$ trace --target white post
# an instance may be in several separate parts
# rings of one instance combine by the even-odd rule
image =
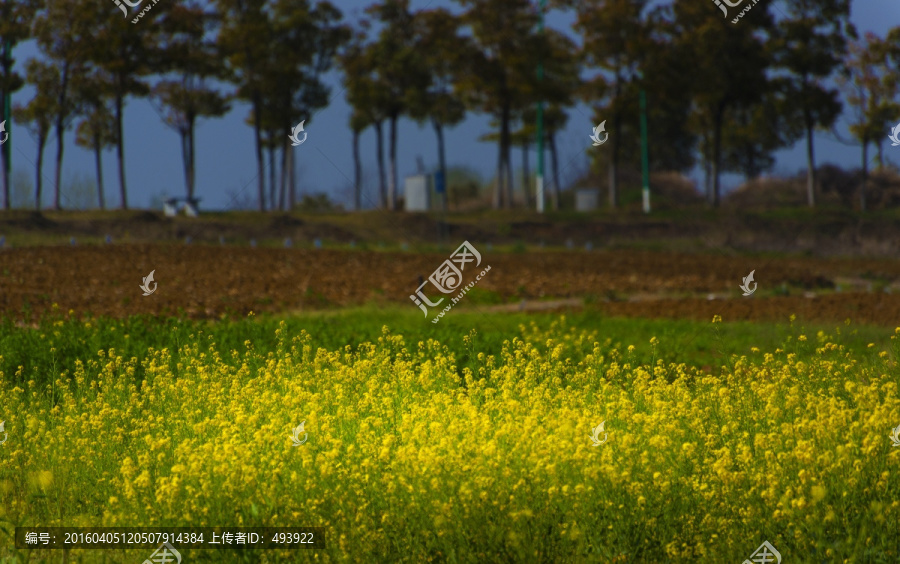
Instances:
[[[539,213],[544,213],[544,187],[543,176],[539,174],[536,177],[536,189],[537,211]]]

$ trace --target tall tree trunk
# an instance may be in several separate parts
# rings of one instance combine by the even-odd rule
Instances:
[[[264,154],[260,122],[261,118],[261,102],[258,94],[254,93],[253,98],[254,126],[255,146],[257,166],[258,207],[260,212],[265,212],[265,185]]]
[[[616,209],[618,203],[617,192],[617,165],[616,150],[618,143],[618,139],[613,139],[611,151],[610,150],[608,161],[608,204],[611,209]]]
[[[807,195],[809,207],[815,207],[816,203],[815,188],[816,173],[814,152],[813,137],[814,122],[808,111],[805,112],[806,123],[807,165],[808,169],[807,176]]]
[[[511,201],[512,179],[510,152],[509,146],[504,146],[503,153],[503,171],[504,179],[502,187],[503,187],[503,191],[501,195],[501,207],[504,209],[511,209],[512,205]]]
[[[289,153],[289,195],[289,210],[294,210],[296,203],[296,177],[295,173],[296,167],[296,155],[292,145],[289,149],[286,145],[286,149]]]
[[[505,171],[507,176],[504,189],[504,204],[507,209],[512,209],[514,205],[513,198],[513,171],[511,163],[511,155],[512,147],[511,149],[511,143],[506,146],[505,155]]]
[[[748,151],[747,160],[748,158],[745,173],[746,171],[745,177],[748,182],[758,178],[759,174],[758,166],[757,168],[756,164],[756,160],[755,156],[753,152],[753,147],[749,147]]]
[[[876,170],[880,171],[884,168],[883,153],[883,140],[879,139],[876,143],[877,151],[877,158],[878,166]]]
[[[9,210],[11,205],[10,196],[10,163],[8,158],[8,147],[4,145],[0,147],[0,161],[2,161],[3,202],[3,209]],[[4,83],[9,83],[8,79],[12,71],[12,61],[10,57],[10,52],[9,44],[4,42],[1,61],[3,70],[2,77],[6,79]],[[0,88],[0,103],[4,109],[3,120],[6,121],[10,120],[11,116],[5,114],[5,101],[7,93],[5,89]]]
[[[702,164],[704,175],[703,183],[704,187],[704,192],[707,203],[711,200],[711,161],[708,157],[704,155]]]
[[[503,153],[503,159],[506,176],[503,188],[502,203],[503,207],[507,209],[512,209],[512,189],[511,148],[511,139],[510,128],[511,112],[508,105],[504,105],[502,109],[501,118],[501,145]]]
[[[56,168],[54,178],[54,199],[53,210],[61,210],[60,199],[60,191],[61,168],[63,157],[63,133],[61,124],[58,120],[56,129],[57,141]]]
[[[552,131],[548,136],[554,187],[552,193],[552,204],[554,211],[558,211],[560,203],[560,186],[557,151],[555,140],[556,132]]]
[[[190,183],[189,162],[188,137],[187,130],[179,129],[179,132],[181,144],[182,160],[185,185],[185,190],[186,198],[191,198],[191,188]]]
[[[270,211],[276,211],[276,201],[275,197],[276,191],[276,176],[275,155],[276,149],[274,144],[267,146],[269,161],[269,192],[268,207]]]
[[[493,204],[492,202],[493,209],[500,209],[502,202],[502,187],[504,180],[503,164],[504,164],[502,139],[498,141],[498,154],[495,189],[493,196]]]
[[[376,146],[377,160],[379,175],[379,181],[380,201],[382,209],[387,209],[388,204],[386,184],[386,179],[384,161],[382,126],[382,121],[375,122],[376,140]]]
[[[860,190],[860,208],[862,212],[866,212],[866,195],[868,179],[868,138],[863,139],[862,156],[862,163],[863,181]]]
[[[2,160],[3,193],[3,210],[10,210],[10,203],[9,164],[7,158],[7,151],[5,146],[0,146],[0,160]],[[5,94],[4,92],[0,91],[0,101],[2,101]]]
[[[529,149],[531,148],[527,142],[523,142],[523,152],[522,156],[523,160],[523,180],[522,184],[525,203],[527,209],[533,209],[534,205],[531,192],[529,188],[530,184]]]
[[[283,139],[281,148],[282,156],[282,160],[279,193],[279,207],[282,211],[286,211],[285,205],[287,185],[287,177],[289,169],[289,150],[287,149],[288,143],[288,139]]]
[[[64,123],[66,110],[69,67],[69,63],[63,63],[61,71],[61,78],[60,91],[57,100],[58,105],[55,126],[57,141],[57,150],[54,180],[54,202],[53,209],[57,210],[61,209],[60,201],[61,185],[61,170],[63,158],[64,144]]]
[[[124,146],[123,123],[123,96],[117,93],[115,102],[116,110],[117,144],[117,154],[119,171],[120,199],[121,203],[120,208],[127,211],[127,193],[125,177],[124,160]]]
[[[98,189],[98,202],[100,210],[105,210],[105,201],[102,168],[102,150],[100,137],[95,134],[94,141],[95,165],[96,169]]]
[[[42,186],[42,169],[43,155],[47,136],[45,132],[44,134],[39,135],[38,144],[38,152],[36,165],[35,200],[35,210],[39,212],[41,208]]]
[[[444,192],[442,194],[442,209],[445,213],[448,208],[448,193],[446,168],[445,147],[443,131],[443,126],[441,122],[437,120],[431,120],[436,134],[438,146],[439,168],[439,172],[443,181]]]
[[[188,191],[187,198],[194,199],[196,184],[195,176],[195,117],[190,116],[188,120],[187,147],[186,175],[187,191]]]
[[[714,119],[713,140],[712,179],[712,198],[711,202],[712,206],[718,208],[720,201],[720,186],[721,138],[724,108],[720,105],[715,114]]]
[[[711,180],[712,176],[711,163],[712,161],[709,135],[708,131],[705,127],[702,137],[701,145],[702,149],[702,155],[704,175],[704,192],[708,203],[712,202],[712,184]]]
[[[354,128],[352,145],[354,168],[354,210],[358,212],[361,211],[361,168],[359,146],[360,131]]]
[[[388,209],[393,212],[396,208],[397,192],[397,116],[391,116],[390,120],[389,143],[389,172],[388,195]]]
[[[4,143],[0,148],[0,160],[2,160],[3,191],[4,209],[10,209],[12,204],[10,192],[11,188],[10,180],[11,162],[11,144]],[[11,41],[4,41],[2,48],[2,57],[0,57],[0,65],[2,65],[2,83],[6,85],[11,85],[14,60],[12,58],[11,53],[15,43]],[[3,109],[3,120],[7,121],[12,119],[12,114],[7,115],[5,103],[7,95],[11,95],[12,92],[0,88],[0,105]],[[11,123],[7,122],[7,143],[11,137],[9,130],[11,127]]]
[[[707,203],[710,203],[712,200],[712,157],[711,156],[704,158],[704,184]]]

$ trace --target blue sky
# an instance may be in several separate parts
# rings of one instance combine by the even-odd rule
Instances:
[[[223,118],[200,121],[196,136],[197,196],[202,198],[201,209],[224,209],[243,199],[256,200],[256,170],[252,128],[244,122],[249,112],[246,104],[235,102],[230,113]],[[125,114],[125,156],[129,207],[148,207],[153,199],[162,195],[183,196],[185,189],[178,133],[166,126],[147,99],[128,99]],[[348,125],[349,111],[337,72],[326,77],[332,88],[332,103],[306,120],[307,141],[296,149],[299,194],[325,192],[339,201],[350,203],[353,173],[352,138]],[[479,137],[489,131],[489,118],[472,112],[462,124],[445,132],[448,165],[467,165],[490,179],[496,162],[496,144],[477,141]],[[582,104],[572,109],[568,126],[558,137],[562,185],[569,183],[588,166],[585,150],[590,147],[591,110]],[[398,126],[398,167],[401,186],[404,176],[415,173],[417,155],[431,168],[437,163],[437,147],[433,129],[405,119]],[[900,3],[896,0],[855,0],[851,18],[861,35],[869,30],[883,37],[891,27],[900,25]],[[67,132],[63,168],[64,208],[67,200],[65,190],[74,179],[94,181],[94,155],[74,145],[74,131]],[[25,128],[9,123],[6,130],[13,130],[13,178],[24,174],[33,181],[36,161],[36,144]],[[861,147],[844,145],[825,133],[818,133],[816,140],[817,162],[852,167],[859,166]],[[374,205],[377,190],[374,131],[370,129],[362,135],[360,147],[367,190],[363,200],[367,208]],[[777,154],[776,174],[791,174],[805,167],[805,152],[802,142]],[[114,151],[104,152],[104,174],[107,206],[119,206],[117,168]],[[55,140],[44,149],[44,204],[51,203],[55,151]],[[369,1],[332,0],[352,23],[358,21]],[[33,41],[16,48],[17,69],[23,74],[25,61],[39,54]],[[546,25],[571,32],[572,15],[551,12]],[[443,7],[456,11],[456,5],[446,0],[412,0],[412,8]],[[13,104],[25,104],[32,94],[27,87],[14,95]],[[725,175],[722,182],[726,190],[740,184],[741,176]],[[837,132],[849,139],[845,115],[838,122]],[[520,167],[520,150],[513,151],[513,167]],[[119,10],[109,1],[111,18]],[[537,156],[533,150],[529,161],[534,168]],[[691,176],[699,182],[702,178],[697,170]],[[777,17],[779,4],[775,2],[773,12]],[[900,158],[887,153],[897,163]],[[140,22],[133,27],[140,33]],[[710,0],[710,9],[718,10]]]

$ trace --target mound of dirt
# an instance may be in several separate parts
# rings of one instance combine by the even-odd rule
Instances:
[[[3,224],[29,231],[52,230],[56,230],[58,224],[44,216],[41,212],[35,211],[30,211],[26,212],[10,212],[0,215],[0,224]]]
[[[808,204],[806,173],[803,172],[789,178],[762,177],[748,181],[723,197],[723,205],[741,209],[775,210],[790,207],[802,207]],[[824,165],[817,170],[817,178],[816,201],[818,206],[839,206],[852,209],[859,209],[860,192],[863,187],[863,176],[861,171],[844,171],[830,165]],[[870,210],[892,208],[900,204],[900,174],[890,169],[871,172],[866,183],[866,208]]]
[[[142,223],[158,223],[162,221],[160,215],[154,212],[146,210],[144,210],[137,213],[132,216],[131,221]]]
[[[293,228],[305,225],[303,221],[295,217],[288,215],[280,215],[273,218],[269,223],[270,228],[278,230],[285,228]]]

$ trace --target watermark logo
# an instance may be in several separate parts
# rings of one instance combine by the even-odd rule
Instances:
[[[757,288],[757,285],[754,281],[753,276],[756,270],[752,270],[750,274],[742,279],[743,283],[740,287],[744,292],[743,296],[748,296],[753,294]],[[749,289],[749,283],[753,283],[752,289]]]
[[[0,432],[2,432],[4,436],[4,438],[0,443],[1,444],[5,443],[8,439],[8,435],[5,431],[5,421],[0,421]]]
[[[128,18],[128,11],[125,5],[134,8],[139,7],[144,0],[128,1],[130,0],[113,0],[116,6],[122,10],[125,17]],[[152,3],[147,4],[131,21],[132,24],[136,24],[145,14],[151,10],[153,6],[157,4],[159,0],[152,0]]]
[[[601,445],[608,441],[608,433],[605,432],[605,421],[603,421],[597,427],[592,429],[592,436],[589,437],[593,443],[592,446],[596,447]],[[599,434],[604,433],[604,437],[603,441],[599,441]]]
[[[307,138],[307,134],[304,130],[305,119],[296,126],[292,130],[292,134],[288,136],[292,143],[292,146],[298,146],[304,142]],[[303,132],[303,139],[298,139],[298,134]]]
[[[0,145],[4,144],[8,139],[9,137],[9,133],[5,131],[6,121],[5,119],[4,121],[0,122],[0,134],[3,134],[2,140],[0,140]]]
[[[293,434],[291,438],[293,443],[292,446],[297,447],[304,445],[308,438],[308,433],[304,432],[305,420],[292,430]],[[300,432],[304,434],[304,437],[302,441],[300,441],[299,436]]]
[[[593,146],[599,146],[606,142],[609,136],[608,132],[605,132],[605,120],[593,128],[593,135],[590,136],[593,142]],[[600,141],[599,134],[601,133],[605,133],[605,137]]]
[[[894,447],[900,447],[900,424],[896,428],[892,429],[892,433],[890,436]],[[2,423],[0,423],[0,430],[2,430]]]
[[[162,545],[147,559],[142,564],[180,564],[182,559],[180,553],[169,543],[167,542]]]
[[[749,559],[745,560],[742,564],[781,564],[781,555],[768,541],[764,541],[762,545],[752,554]]]
[[[728,17],[727,10],[723,4],[727,4],[730,7],[736,7],[740,5],[743,0],[738,0],[737,2],[733,3],[728,0],[712,0],[722,11],[726,19]]]
[[[724,12],[726,19],[728,16],[727,11],[723,3],[728,5],[730,7],[738,7],[744,0],[738,0],[737,2],[733,3],[728,0],[712,0]],[[735,24],[747,13],[751,10],[753,6],[757,4],[759,0],[752,0],[752,3],[743,8],[739,14],[733,19],[731,23]]]
[[[892,130],[888,137],[892,143],[891,147],[892,146],[900,146],[900,123],[898,123]],[[2,131],[2,127],[0,127],[0,131]]]
[[[153,275],[154,277],[155,269],[150,274],[142,279],[144,281],[140,287],[144,292],[143,296],[148,296],[152,294],[157,288],[158,284],[154,282]],[[153,288],[149,290],[149,284],[153,282]]]
[[[137,7],[141,4],[142,0],[138,0],[133,3],[128,0],[113,0],[117,7],[118,7],[122,10],[125,17],[128,18],[128,11],[125,6],[126,4],[130,7]]]
[[[447,305],[431,322],[436,323],[446,313],[492,268],[488,265],[476,278],[473,282],[460,289],[466,264],[473,263],[475,267],[481,266],[482,256],[472,244],[465,240],[451,255],[449,259],[444,261],[417,289],[415,295],[410,295],[410,299],[422,310],[426,319],[429,313],[426,306],[437,307],[442,303],[444,298],[440,298],[437,302],[431,302],[421,290],[429,281],[441,292],[447,294],[460,290],[457,296],[450,298],[451,304]]]

